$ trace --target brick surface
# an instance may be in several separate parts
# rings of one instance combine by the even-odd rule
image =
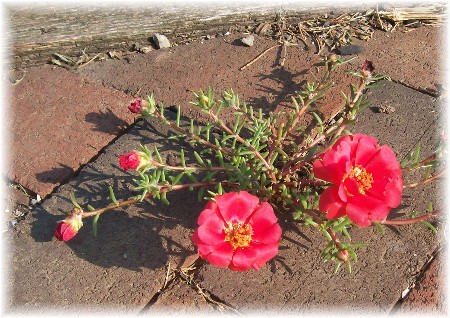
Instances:
[[[12,87],[10,96],[12,100],[6,108],[9,114],[7,122],[10,128],[9,145],[13,150],[9,157],[8,177],[43,197],[52,192],[55,187],[68,181],[80,167],[97,155],[99,151],[115,138],[118,133],[128,126],[133,120],[126,107],[129,101],[130,97],[118,91],[107,88],[100,84],[81,77],[60,67],[46,65],[26,70],[24,79],[18,84]]]
[[[192,316],[201,314],[204,315],[211,315],[216,316],[219,312],[218,310],[214,309],[212,305],[208,304],[206,300],[192,287],[181,281],[177,280],[170,285],[158,298],[155,304],[153,304],[145,314],[148,316],[161,315],[168,315],[172,316],[187,315]]]
[[[353,43],[363,47],[364,49],[352,63],[360,63],[367,59],[373,62],[377,72],[388,75],[393,80],[422,91],[436,92],[442,90],[442,85],[448,72],[448,63],[444,60],[445,42],[445,26],[438,27],[426,26],[415,29],[398,27],[400,28],[393,32],[375,31],[372,39],[366,42],[361,40],[356,39]]]
[[[247,47],[240,44],[240,39],[246,34],[234,34],[228,36],[162,50],[153,51],[146,54],[135,54],[121,60],[110,60],[89,65],[80,70],[80,74],[132,95],[144,95],[154,93],[155,98],[167,105],[180,105],[185,115],[202,122],[208,122],[210,118],[188,103],[195,100],[193,93],[211,86],[218,95],[226,89],[232,88],[240,97],[240,99],[256,109],[261,108],[266,111],[291,107],[290,97],[308,82],[314,80],[309,72],[315,72],[313,65],[321,61],[321,57],[317,55],[311,50],[306,51],[300,46],[288,47],[284,68],[278,67],[283,54],[280,48],[272,49],[244,70],[239,69],[265,51],[278,43],[268,37],[256,36],[253,47]],[[341,90],[346,90],[352,78],[346,72],[344,67],[335,72],[334,79],[336,85],[321,103],[323,107],[322,111],[325,116],[332,114],[343,105]],[[231,116],[224,119],[230,120]]]
[[[448,295],[445,291],[447,290],[448,274],[448,266],[444,260],[447,256],[445,251],[442,251],[432,260],[428,270],[424,274],[422,278],[402,302],[396,313],[405,315],[410,314],[448,314]]]
[[[198,202],[197,195],[187,192],[177,195],[169,195],[172,204],[168,206],[146,202],[109,212],[99,218],[98,237],[92,237],[92,218],[85,220],[79,234],[67,243],[57,241],[52,237],[56,222],[63,219],[65,211],[71,211],[70,193],[74,193],[79,203],[86,209],[87,204],[99,208],[112,203],[108,198],[108,185],[115,186],[117,200],[127,199],[138,194],[130,189],[137,174],[124,173],[118,165],[117,156],[136,148],[139,143],[157,144],[163,142],[163,149],[167,149],[167,141],[163,134],[167,131],[160,125],[153,126],[141,121],[135,128],[112,145],[93,163],[86,165],[75,179],[59,188],[54,194],[16,226],[15,230],[7,233],[8,261],[11,265],[8,286],[7,312],[35,312],[66,309],[71,311],[86,310],[94,312],[113,311],[127,313],[137,313],[144,308],[163,284],[168,262],[173,266],[182,263],[186,257],[194,253],[191,237],[197,214],[204,204]]]

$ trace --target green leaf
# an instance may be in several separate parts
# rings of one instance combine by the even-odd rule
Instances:
[[[431,202],[429,202],[427,206],[427,213],[429,213],[433,212],[433,203]]]
[[[159,152],[157,147],[155,145],[154,150],[155,154],[157,159],[159,163],[163,163],[162,157],[161,156]]]
[[[160,198],[161,202],[165,205],[169,205],[170,204],[167,198],[167,192],[162,192],[160,196]]]
[[[95,209],[95,208],[88,204],[87,207],[89,211],[94,211]]]
[[[205,187],[204,189],[203,187],[199,189],[198,194],[198,201],[201,202],[204,196]]]
[[[420,151],[420,144],[418,143],[415,149],[414,156],[413,164],[414,162],[414,164],[418,163],[419,159]]]
[[[77,208],[81,209],[80,205],[77,202],[73,191],[72,193],[71,191],[70,195],[70,199],[73,205]]]
[[[351,274],[352,272],[352,270],[350,262],[346,262],[347,266],[348,273]]]
[[[384,226],[383,226],[379,223],[376,222],[374,223],[376,227],[377,227],[381,234],[384,234],[385,233],[385,229]]]
[[[343,263],[344,262],[337,262],[336,267],[334,271],[334,274],[336,274],[340,268]]]
[[[175,177],[173,177],[172,181],[172,185],[174,185],[178,184],[182,177],[184,176],[185,172],[182,172]]]
[[[100,216],[100,214],[96,214],[93,219],[93,224],[92,222],[93,228],[93,235],[96,236],[97,236],[98,228],[98,220]]]
[[[220,195],[222,195],[224,192],[222,185],[222,183],[220,182],[217,187],[217,193]]]
[[[435,234],[437,233],[437,231],[436,227],[433,226],[430,222],[426,221],[422,221],[422,223],[426,226]]]
[[[197,151],[194,151],[194,155],[197,161],[201,166],[205,166],[205,164],[203,160],[200,155],[199,155]]]
[[[116,198],[113,190],[112,186],[110,186],[108,187],[109,191],[109,195],[114,204],[118,205],[119,203]]]
[[[180,122],[181,112],[181,108],[179,105],[177,109],[176,125],[178,127],[180,127]]]
[[[181,149],[180,153],[181,163],[183,167],[186,167],[185,157],[184,153],[184,149]]]

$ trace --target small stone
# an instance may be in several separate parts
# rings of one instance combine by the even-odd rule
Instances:
[[[171,47],[170,41],[168,40],[166,36],[165,36],[161,34],[157,33],[153,35],[153,39],[158,49],[169,48]]]
[[[8,224],[9,228],[14,229],[17,223],[17,222],[16,220],[12,220],[8,222]]]
[[[139,50],[139,52],[146,54],[153,50],[154,49],[150,46],[143,46],[145,47],[141,47]]]
[[[378,113],[382,113],[389,114],[395,112],[395,107],[391,105],[382,105],[378,106],[377,109],[376,109]]]
[[[253,46],[254,41],[254,37],[253,35],[249,35],[241,39],[241,42],[245,45],[249,47]]]
[[[41,198],[37,193],[36,198],[37,199],[31,199],[31,200],[30,204],[33,205],[35,205],[41,202]]]

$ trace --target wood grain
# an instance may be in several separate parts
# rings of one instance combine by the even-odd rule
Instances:
[[[281,0],[272,4],[218,4],[208,5],[199,3],[171,5],[151,5],[117,6],[111,7],[105,4],[96,6],[79,5],[65,6],[14,6],[6,7],[10,28],[6,31],[10,43],[11,63],[16,69],[45,63],[50,60],[53,53],[59,53],[68,56],[80,56],[83,50],[90,55],[111,50],[129,49],[136,41],[142,45],[150,45],[150,39],[154,33],[163,33],[174,43],[191,38],[197,38],[230,29],[235,31],[238,25],[240,31],[248,29],[264,21],[273,21],[280,11],[287,20],[302,20],[325,13],[334,14],[350,10],[343,5],[331,7],[324,4],[309,5]],[[370,8],[361,6],[351,8],[352,11]]]

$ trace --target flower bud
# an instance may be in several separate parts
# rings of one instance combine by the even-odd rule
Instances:
[[[128,108],[132,113],[143,114],[147,110],[149,105],[147,101],[140,99],[142,98],[138,98],[133,101],[132,101],[128,107]]]
[[[360,72],[362,76],[366,78],[371,77],[372,77],[374,70],[375,69],[372,62],[367,60],[365,60],[363,64]]]
[[[79,229],[83,226],[82,217],[83,210],[79,209],[75,209],[72,215],[68,216],[67,218],[60,222],[59,221],[54,233],[55,238],[61,241],[67,241],[73,238],[77,234]]]
[[[349,254],[347,250],[339,250],[337,254],[337,258],[342,261],[345,262],[347,262],[349,258]]]
[[[130,169],[137,170],[141,170],[148,166],[150,162],[150,160],[148,156],[144,152],[138,151],[133,151],[121,156],[120,154],[119,159],[119,163],[121,167],[122,168],[126,171]]]

